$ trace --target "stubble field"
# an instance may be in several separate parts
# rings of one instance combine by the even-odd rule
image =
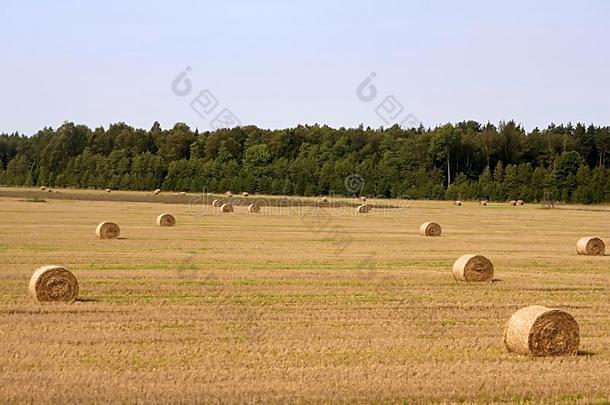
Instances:
[[[472,202],[456,208],[449,202],[395,202],[400,208],[373,209],[368,215],[357,215],[349,207],[264,207],[262,214],[249,214],[245,206],[238,206],[233,214],[222,214],[208,205],[47,199],[45,203],[0,196],[0,331],[0,403],[98,403],[389,402],[600,402],[610,400],[610,257],[578,257],[574,246],[580,236],[598,235],[610,243],[610,207],[565,207],[548,211],[532,204],[520,208],[497,203],[484,207]],[[561,358],[531,358],[507,353],[502,343],[504,325],[515,310],[532,303],[561,308],[573,314],[581,327],[581,353],[577,356]],[[39,305],[28,296],[27,285],[33,270],[44,264],[65,265],[80,281],[80,299],[72,305]],[[453,261],[466,252],[483,254],[495,263],[495,282],[475,285],[455,282],[450,274]],[[97,240],[94,227],[105,219],[121,225],[121,240]],[[418,225],[431,219],[443,225],[442,238],[419,237]],[[154,218],[163,211],[174,214],[178,222],[175,228],[158,228]]]

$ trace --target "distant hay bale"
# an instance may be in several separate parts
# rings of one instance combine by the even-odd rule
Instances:
[[[163,213],[158,216],[156,221],[159,226],[166,227],[171,227],[175,226],[176,222],[175,217],[172,215],[167,213]]]
[[[489,205],[488,204],[488,201],[486,200],[481,200],[480,203],[480,205],[485,206]]]
[[[247,192],[242,192],[242,196],[244,197],[248,197],[249,195],[249,193]]]
[[[369,212],[370,211],[370,207],[368,205],[364,204],[357,206],[357,213],[361,214],[365,214]]]
[[[248,212],[253,213],[260,213],[260,206],[257,204],[250,204],[248,207]]]
[[[456,206],[461,206],[462,204],[462,202],[458,200],[459,201],[454,201],[453,205]]]
[[[224,213],[230,213],[234,211],[232,204],[228,203],[226,203],[221,206],[221,211]]]
[[[223,203],[222,200],[218,199],[216,199],[212,201],[212,206],[215,207],[221,207]]]
[[[521,206],[525,205],[524,204],[524,201],[522,200],[517,200],[516,203],[516,205]]]
[[[106,193],[110,193],[113,191],[109,188],[108,188],[106,189],[105,190]]]
[[[186,194],[186,192],[180,192],[181,197],[182,196],[185,196]]]
[[[46,187],[45,186],[41,186],[40,189],[41,191],[45,191],[46,189]]]
[[[457,259],[453,266],[452,272],[455,279],[460,281],[477,282],[489,281],[493,279],[494,273],[494,268],[492,262],[484,256],[480,255],[466,254]]]
[[[53,191],[53,189],[49,189],[51,188],[47,189],[47,192],[52,193]]]
[[[605,254],[605,243],[600,238],[596,237],[583,237],[578,240],[577,245],[577,251],[579,255],[583,255],[602,256]]]
[[[509,352],[534,356],[556,356],[577,355],[580,340],[579,333],[579,326],[575,319],[567,312],[538,305],[533,305],[522,308],[513,314],[507,324],[504,334],[504,343]]]
[[[230,191],[226,191],[225,194],[227,197],[231,197],[232,196],[232,192]]]
[[[155,194],[153,195],[159,195],[161,194],[161,190],[159,189],[155,189],[153,193]]]
[[[442,232],[442,228],[441,228],[440,224],[433,222],[426,222],[420,225],[419,231],[421,236],[429,236],[436,237],[441,236]]]
[[[118,225],[112,222],[105,221],[100,223],[97,227],[96,232],[97,237],[101,239],[115,239],[119,237],[120,233],[120,229]]]
[[[510,203],[509,204],[512,206],[516,206],[517,203],[516,200],[512,200],[508,202]]]
[[[29,292],[36,301],[41,302],[60,302],[71,303],[75,301],[78,295],[79,289],[78,282],[75,276],[64,267],[52,265],[47,265],[37,269],[32,276],[29,283]]]
[[[327,203],[328,202],[328,198],[327,197],[323,197],[322,200],[323,203]]]
[[[366,197],[365,196],[361,196],[360,198],[362,202],[365,202],[366,201]]]

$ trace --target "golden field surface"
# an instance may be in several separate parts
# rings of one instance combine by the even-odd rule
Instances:
[[[549,210],[530,203],[518,208],[497,202],[484,207],[470,201],[457,208],[449,202],[395,201],[396,208],[379,208],[357,216],[353,207],[264,207],[261,214],[249,214],[245,206],[236,206],[233,214],[222,213],[206,204],[167,204],[156,202],[89,201],[52,198],[42,202],[16,196],[0,198],[0,331],[0,403],[263,403],[576,402],[588,403],[610,401],[610,257],[577,256],[576,241],[582,236],[598,235],[610,244],[610,206],[567,206]],[[560,358],[534,358],[507,353],[502,341],[504,327],[513,311],[532,303],[568,310],[581,325],[580,355]],[[77,276],[80,286],[79,300],[73,304],[36,304],[27,293],[28,280],[36,268],[46,264],[64,265]],[[465,253],[485,254],[495,265],[495,278],[493,283],[467,284],[452,280],[452,262]],[[120,224],[120,240],[96,240],[94,227],[103,220]],[[427,220],[441,223],[444,234],[439,238],[419,237],[418,226]],[[156,227],[155,218],[164,211],[175,215],[177,227]]]

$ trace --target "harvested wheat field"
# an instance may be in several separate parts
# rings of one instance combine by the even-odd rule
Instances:
[[[546,210],[531,202],[517,210],[505,203],[463,202],[459,212],[448,202],[411,202],[368,199],[369,215],[358,215],[355,208],[362,202],[354,198],[351,206],[333,206],[281,207],[262,206],[260,215],[249,215],[247,205],[235,204],[233,215],[224,215],[209,205],[163,203],[163,196],[131,192],[143,202],[120,202],[129,193],[113,191],[108,202],[60,199],[71,191],[62,190],[50,200],[0,196],[0,257],[2,261],[0,305],[0,403],[232,403],[339,402],[343,403],[404,402],[591,402],[610,400],[610,256],[581,256],[574,249],[576,241],[584,235],[597,235],[609,243],[610,206],[568,207]],[[569,312],[579,324],[579,354],[565,357],[536,357],[507,352],[503,331],[514,312],[532,304]],[[33,271],[50,264],[66,267],[78,280],[78,300],[72,304],[38,304],[27,290]],[[472,251],[492,259],[495,273],[493,283],[459,283],[452,277],[452,266],[457,258]],[[121,226],[121,239],[99,240],[93,232],[95,225],[110,218]],[[429,217],[443,225],[441,238],[421,238],[417,227]],[[180,219],[179,226],[162,229],[152,220],[161,212],[170,212]],[[400,208],[379,208],[392,202]]]

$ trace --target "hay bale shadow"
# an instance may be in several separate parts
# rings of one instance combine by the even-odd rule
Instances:
[[[84,302],[82,303],[91,302],[98,302],[101,300],[94,298],[78,298],[74,301],[77,302]]]
[[[589,351],[584,350],[580,350],[577,352],[577,356],[590,357],[597,355],[597,353]]]

